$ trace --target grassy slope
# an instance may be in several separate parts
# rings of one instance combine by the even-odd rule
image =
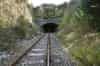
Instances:
[[[88,15],[84,14],[84,12],[80,11],[76,12],[78,11],[71,13],[76,15],[74,16],[75,15],[71,15],[69,16],[68,14],[63,17],[64,18],[62,23],[61,24],[59,28],[62,30],[59,32],[58,31],[58,35],[62,41],[65,47],[68,47],[71,55],[72,56],[72,60],[77,64],[79,65],[77,66],[100,66],[100,47],[99,49],[100,45],[100,34],[91,28],[88,23]]]

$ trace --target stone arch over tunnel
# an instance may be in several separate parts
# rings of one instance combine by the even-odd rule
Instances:
[[[43,25],[42,24],[42,29],[44,33],[52,33],[57,32],[58,28],[58,24],[54,23],[47,23]]]

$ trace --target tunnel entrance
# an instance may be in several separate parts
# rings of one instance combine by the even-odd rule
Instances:
[[[52,33],[57,32],[57,30],[58,24],[54,23],[47,23],[43,25],[42,28],[44,33]]]

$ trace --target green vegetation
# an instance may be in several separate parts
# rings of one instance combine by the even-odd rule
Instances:
[[[72,56],[73,63],[74,62],[79,66],[100,66],[100,32],[99,34],[100,28],[100,23],[99,21],[100,15],[98,15],[100,8],[97,7],[100,7],[100,2],[99,2],[96,0],[89,0],[88,4],[87,2],[85,3],[83,2],[80,7],[77,7],[75,11],[74,9],[74,11],[70,13],[70,11],[70,9],[68,13],[67,12],[63,18],[63,22],[61,24],[59,28],[62,30],[59,33],[58,31],[58,35],[61,39],[65,46],[69,48],[70,53]],[[70,15],[66,15],[69,13],[71,14]],[[85,5],[89,4],[88,5],[88,6]]]
[[[28,5],[27,2],[27,0],[0,0],[0,52],[1,50],[6,51],[14,51],[12,52],[19,51],[17,50],[21,47],[16,43],[19,42],[20,42],[25,39],[25,40],[28,39],[32,39],[30,38],[34,37],[32,36],[37,34],[36,31],[37,28],[35,24],[33,23],[32,22],[32,14],[31,16],[32,12],[32,5]]]
[[[18,35],[22,38],[29,37],[30,35],[30,37],[34,34],[32,33],[37,33],[35,32],[36,30],[36,26],[33,24],[28,22],[28,20],[23,17],[25,16],[20,16],[18,20],[18,23],[16,27],[14,27],[14,29]]]
[[[6,22],[0,21],[0,26],[1,24],[0,29],[0,48],[4,50],[10,51],[14,51],[19,50],[17,49],[21,47],[19,46],[17,46],[16,41],[18,40],[22,40],[26,38],[30,39],[34,33],[36,36],[36,26],[34,24],[28,23],[28,20],[23,17],[25,16],[20,16],[18,20],[18,23],[14,26],[12,27],[13,22],[10,26],[7,22],[7,24],[4,23]]]
[[[32,15],[36,18],[44,18],[45,19],[58,17],[62,17],[64,13],[62,12],[64,12],[64,8],[67,8],[62,6],[66,6],[68,4],[65,3],[63,4],[62,4],[58,6],[57,6],[53,4],[44,4],[40,6],[42,7],[36,7],[32,10],[34,10],[34,15]]]

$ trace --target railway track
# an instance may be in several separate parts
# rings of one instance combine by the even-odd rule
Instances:
[[[62,49],[60,44],[54,35],[50,33],[46,34],[44,34],[46,35],[39,40],[31,47],[17,59],[11,66],[72,66],[70,60],[69,59]]]

